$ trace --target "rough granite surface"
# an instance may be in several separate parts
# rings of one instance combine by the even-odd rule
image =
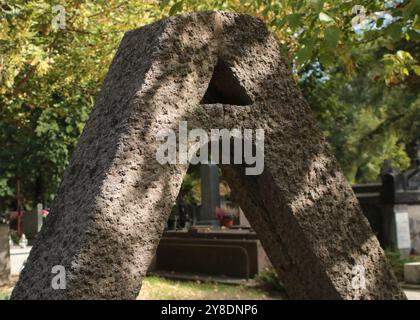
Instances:
[[[12,299],[133,299],[137,297],[142,281],[156,249],[187,169],[187,165],[160,165],[155,159],[157,131],[165,127],[177,130],[179,121],[188,121],[190,128],[261,128],[265,130],[265,147],[264,172],[258,176],[244,176],[244,165],[222,165],[222,171],[284,284],[290,298],[305,299],[405,299],[380,246],[360,208],[352,189],[341,172],[332,152],[292,77],[291,69],[281,56],[276,41],[260,20],[246,15],[221,12],[203,12],[171,17],[126,33],[115,56],[95,105],[69,165],[64,174],[55,202],[30,254],[26,265],[12,294]],[[54,290],[51,285],[53,265],[65,266],[67,285],[65,290]],[[354,266],[363,266],[367,285],[361,288],[352,286]],[[212,95],[203,98],[212,80]]]

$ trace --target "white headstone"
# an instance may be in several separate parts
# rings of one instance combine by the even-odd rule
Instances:
[[[39,232],[42,226],[43,221],[43,217],[42,213],[43,207],[42,203],[38,203],[37,206],[38,228],[38,232]]]
[[[397,244],[398,249],[410,249],[411,247],[410,233],[409,220],[408,210],[407,205],[394,205],[395,218],[396,232]]]
[[[413,263],[408,263],[404,264],[404,281],[409,284],[420,284],[420,262],[415,262]]]

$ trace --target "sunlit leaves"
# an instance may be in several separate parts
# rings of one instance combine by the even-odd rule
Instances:
[[[297,1],[273,0],[262,1],[244,0],[227,2],[214,0],[201,1],[189,0],[167,0],[160,2],[160,9],[167,10],[169,15],[187,11],[222,9],[227,8],[231,10],[247,13],[261,17],[276,35],[289,60],[295,63],[295,69],[298,73],[303,66],[316,61],[321,62],[322,66],[327,69],[336,65],[340,65],[352,75],[357,69],[359,56],[355,55],[349,55],[345,58],[339,59],[347,48],[356,48],[366,45],[375,45],[379,43],[390,51],[396,51],[395,43],[404,38],[408,41],[418,41],[420,33],[416,31],[419,13],[417,0],[409,0],[401,4],[376,0],[346,1],[303,0]]]
[[[164,16],[155,2],[110,0],[88,1],[71,1],[63,3],[66,16],[65,29],[53,29],[51,23],[54,15],[50,1],[41,1],[0,1],[0,143],[2,147],[0,151],[1,194],[5,196],[3,184],[6,184],[9,191],[15,187],[16,175],[22,175],[22,190],[28,204],[32,200],[33,182],[41,175],[46,184],[45,189],[46,194],[53,194],[92,107],[104,75],[124,32],[154,21]]]
[[[419,68],[418,67],[417,62],[410,53],[402,50],[398,50],[396,54],[385,54],[383,59],[385,68],[385,77],[387,84],[394,84],[398,83],[402,81],[408,77],[411,71],[418,75]]]

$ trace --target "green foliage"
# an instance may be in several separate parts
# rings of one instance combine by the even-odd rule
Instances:
[[[420,119],[420,100],[417,92],[403,87],[387,87],[375,80],[382,70],[380,61],[375,60],[374,51],[371,56],[360,64],[368,71],[356,74],[351,80],[342,73],[328,74],[328,80],[324,80],[327,74],[313,67],[301,79],[300,84],[306,97],[313,109],[325,134],[330,141],[348,179],[352,182],[368,182],[375,181],[379,175],[382,163],[386,159],[391,160],[393,166],[402,170],[409,168],[410,160],[406,151],[406,146],[411,144],[418,136],[420,127],[417,119]]]
[[[281,293],[285,293],[285,290],[283,285],[278,277],[278,276],[275,270],[271,266],[266,268],[257,275],[255,279],[258,285],[265,290],[271,292],[273,291]]]
[[[21,183],[24,204],[28,207],[39,201],[48,203],[52,198],[90,112],[104,76],[124,32],[174,14],[192,11],[213,10],[237,11],[260,17],[275,35],[286,58],[295,70],[294,75],[301,85],[350,180],[355,181],[375,181],[382,159],[391,158],[397,166],[404,168],[408,166],[407,148],[420,131],[419,123],[420,51],[420,2],[416,0],[395,1],[361,0],[356,1],[288,0],[171,0],[153,1],[91,0],[46,1],[0,0],[0,146],[0,210],[14,208],[17,180]],[[51,24],[57,13],[52,7],[59,4],[65,9],[65,25],[62,29]]]
[[[17,180],[21,181],[23,200],[28,208],[36,202],[49,202],[55,192],[64,169],[68,163],[76,142],[81,133],[92,107],[105,73],[124,32],[156,20],[162,17],[158,10],[149,10],[156,5],[133,1],[68,1],[63,4],[65,11],[65,29],[56,28],[52,24],[55,14],[52,10],[54,2],[46,1],[0,1],[0,143],[2,147],[0,151],[0,210],[7,208],[16,208],[15,201],[12,196],[16,193]]]
[[[200,170],[199,165],[190,165],[186,175],[182,183],[181,190],[183,195],[183,199],[186,204],[194,204],[198,205],[201,201],[201,190],[199,177],[200,175]]]
[[[400,252],[395,250],[387,249],[385,252],[387,258],[390,263],[395,275],[399,281],[403,281],[404,279],[404,265],[405,263],[418,262],[420,261],[420,256],[411,256],[405,257],[401,256]]]

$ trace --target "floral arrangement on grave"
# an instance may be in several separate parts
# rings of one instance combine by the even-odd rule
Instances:
[[[221,227],[230,228],[234,225],[234,219],[236,215],[234,211],[230,208],[225,208],[219,207],[215,209],[216,213],[216,217]]]

